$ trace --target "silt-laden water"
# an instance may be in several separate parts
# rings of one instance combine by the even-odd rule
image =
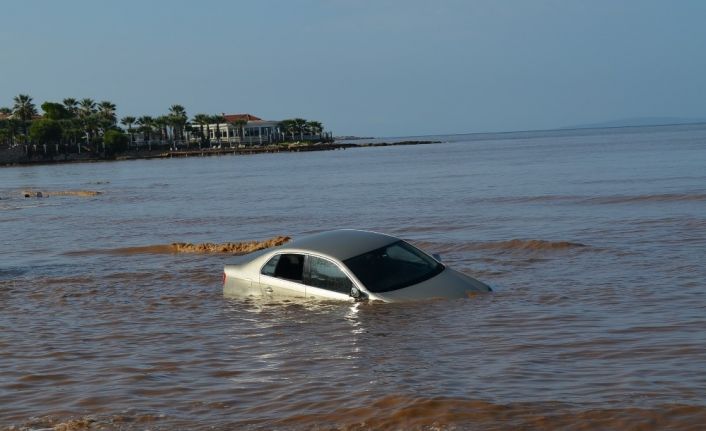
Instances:
[[[0,427],[76,429],[532,429],[703,429],[706,412],[706,126],[665,127],[438,137],[445,144],[354,149],[338,151],[5,168],[0,170]],[[224,298],[221,289],[222,266],[233,259],[227,255],[149,252],[174,242],[228,242],[292,236],[343,227],[375,230],[400,236],[429,251],[441,253],[446,263],[492,285],[496,292],[467,300],[388,304],[317,302],[272,303],[252,298]],[[24,199],[22,189],[53,191],[89,190],[101,193]]]

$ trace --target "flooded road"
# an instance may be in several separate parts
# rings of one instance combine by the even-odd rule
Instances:
[[[703,429],[706,410],[706,126],[667,127],[435,137],[445,144],[352,149],[340,151],[7,168],[0,169],[0,429],[344,429],[607,429]],[[335,228],[369,229],[400,236],[428,251],[442,253],[445,263],[491,285],[496,292],[467,300],[388,304],[318,302],[274,303],[255,298],[224,298],[221,289],[222,266],[234,258],[222,253],[178,253],[163,247],[173,243],[223,243],[302,235]],[[23,198],[26,189],[56,192],[44,198]],[[60,193],[79,190],[101,192],[82,194]]]

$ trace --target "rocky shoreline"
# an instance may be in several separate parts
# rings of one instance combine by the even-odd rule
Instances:
[[[0,167],[43,164],[94,162],[152,159],[159,159],[181,157],[194,157],[228,155],[245,155],[271,153],[341,150],[349,148],[379,147],[390,146],[436,144],[442,141],[411,140],[384,142],[307,144],[293,143],[289,144],[258,147],[236,148],[216,148],[165,150],[133,150],[111,157],[106,157],[93,153],[86,153],[78,154],[74,153],[49,155],[37,154],[28,155],[25,149],[21,146],[7,149],[0,149]]]

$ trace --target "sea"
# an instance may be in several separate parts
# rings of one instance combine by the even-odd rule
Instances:
[[[46,165],[0,168],[0,430],[461,430],[554,429],[577,430],[702,430],[706,425],[706,124],[673,126],[524,132],[421,137],[438,144],[358,148],[330,151]],[[461,300],[433,300],[408,303],[281,301],[223,296],[222,270],[235,256],[222,253],[167,253],[162,246],[177,242],[214,243],[263,240],[280,235],[296,237],[336,228],[366,229],[398,236],[431,253],[440,253],[445,264],[490,284],[495,292]]]

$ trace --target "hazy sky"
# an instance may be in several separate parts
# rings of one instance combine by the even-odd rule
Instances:
[[[27,92],[38,103],[72,97],[114,101],[121,115],[160,115],[176,102],[185,106],[189,113],[251,113],[271,120],[297,116],[319,120],[336,134],[384,136],[540,129],[644,116],[706,117],[706,1],[594,0],[506,0],[419,0],[146,1],[43,1],[2,1],[0,18],[0,106],[11,106],[13,96]]]

